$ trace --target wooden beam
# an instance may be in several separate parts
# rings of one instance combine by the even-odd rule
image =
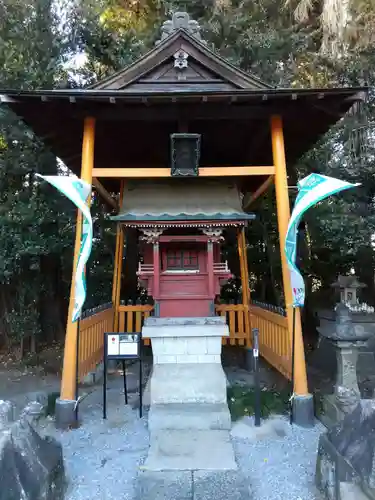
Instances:
[[[108,192],[100,182],[97,178],[93,177],[92,183],[95,189],[110,206],[117,210],[118,206],[116,201]]]
[[[121,98],[116,98],[116,105],[109,103],[106,106],[103,102],[101,107],[93,106],[90,111],[98,121],[140,122],[138,121],[178,122],[182,115],[188,116],[191,121],[213,121],[242,120],[246,121],[255,120],[264,120],[269,118],[271,113],[280,113],[297,121],[301,119],[301,106],[307,106],[304,98],[303,103],[298,100],[291,100],[287,103],[272,101],[272,109],[263,101],[248,103],[234,102],[226,97],[226,101],[218,100],[212,101],[208,100],[202,104],[193,102],[185,103],[175,102],[172,107],[173,95],[170,102],[165,101],[157,103],[146,101],[142,104],[135,103],[130,105],[126,102],[121,103]],[[88,112],[85,105],[77,103],[72,113],[73,118],[79,120]],[[315,98],[309,101],[322,103],[322,101]],[[327,100],[327,105],[331,105],[331,101]],[[335,112],[339,113],[336,107]]]
[[[270,175],[259,187],[255,192],[251,194],[248,200],[245,199],[245,202],[243,207],[245,211],[249,208],[251,204],[263,194],[273,183],[274,179],[274,175]]]
[[[171,168],[164,168],[149,168],[94,168],[93,173],[94,177],[107,178],[162,178],[171,177]],[[203,167],[199,168],[199,177],[221,177],[267,175],[274,175],[275,171],[274,166],[231,166],[227,167]]]

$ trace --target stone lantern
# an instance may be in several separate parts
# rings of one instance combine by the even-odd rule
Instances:
[[[326,424],[331,425],[341,420],[357,406],[361,398],[357,377],[357,363],[359,350],[367,345],[367,342],[373,333],[371,328],[366,328],[366,324],[359,324],[353,323],[351,313],[348,307],[341,303],[336,306],[334,320],[324,322],[322,326],[318,327],[319,334],[328,342],[332,344],[336,352],[337,366],[337,372],[334,393],[324,396],[323,401],[324,413],[322,417]]]
[[[366,285],[360,282],[359,282],[358,278],[354,275],[347,276],[339,275],[336,282],[332,283],[330,286],[340,291],[340,301],[345,304],[356,305],[358,302],[358,290],[366,287]]]

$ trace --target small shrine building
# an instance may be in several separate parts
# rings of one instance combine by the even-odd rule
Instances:
[[[292,294],[289,274],[284,253],[284,241],[290,215],[288,188],[288,169],[357,102],[363,99],[364,88],[301,89],[275,88],[240,70],[211,50],[201,36],[198,24],[185,13],[177,13],[163,25],[161,38],[152,50],[128,67],[86,89],[40,90],[32,91],[0,90],[0,97],[73,172],[91,185],[116,214],[112,218],[117,225],[116,252],[111,306],[84,318],[80,323],[78,358],[76,354],[77,324],[70,321],[75,292],[72,286],[67,326],[60,400],[75,401],[77,360],[80,380],[102,360],[105,331],[141,331],[144,318],[153,315],[161,317],[226,316],[231,336],[222,342],[251,348],[251,328],[260,328],[260,354],[287,378],[291,377]],[[283,282],[286,301],[286,316],[251,303],[245,233],[245,228],[257,214],[251,212],[254,201],[265,193],[271,186],[275,187]],[[154,301],[154,305],[121,305],[121,279],[124,263],[124,237],[128,228],[136,228],[140,243],[142,257],[138,269],[138,277]],[[221,255],[221,244],[230,233],[237,237],[242,285],[242,305],[215,304],[221,286],[233,275]],[[309,400],[300,314],[297,309],[294,397]],[[80,241],[81,217],[78,213],[74,257],[76,263]]]

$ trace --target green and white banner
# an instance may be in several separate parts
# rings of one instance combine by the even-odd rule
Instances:
[[[285,250],[287,262],[290,271],[293,300],[293,304],[287,304],[296,307],[300,307],[304,305],[305,295],[305,286],[304,281],[296,265],[297,247],[297,230],[304,213],[311,207],[329,196],[339,192],[360,185],[358,184],[353,184],[334,178],[318,174],[311,174],[298,182],[298,188],[299,192],[292,212],[288,227],[285,244]]]
[[[75,302],[72,317],[72,323],[79,319],[86,297],[86,286],[85,267],[89,258],[92,249],[93,225],[90,210],[86,201],[91,192],[91,185],[83,181],[76,177],[70,176],[45,176],[38,174],[37,175],[55,187],[59,191],[71,200],[75,205],[83,213],[81,244],[77,264],[74,283]]]

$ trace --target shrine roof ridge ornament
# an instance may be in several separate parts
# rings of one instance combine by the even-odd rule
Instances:
[[[185,31],[205,45],[207,45],[206,41],[202,39],[200,31],[202,30],[198,22],[194,20],[191,20],[189,14],[186,12],[176,12],[172,14],[172,19],[166,21],[162,24],[161,31],[161,38],[155,42],[156,46],[179,30],[183,30]]]

